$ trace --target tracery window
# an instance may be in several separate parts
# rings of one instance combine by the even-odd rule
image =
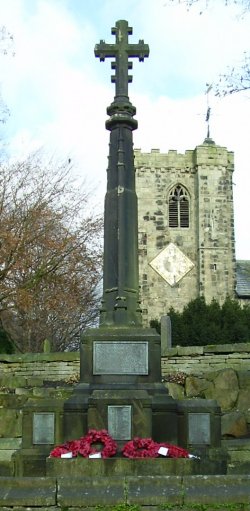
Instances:
[[[174,227],[189,228],[189,200],[187,192],[182,186],[178,185],[170,191],[169,198],[169,227]]]

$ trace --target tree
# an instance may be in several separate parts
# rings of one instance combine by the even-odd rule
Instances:
[[[227,338],[232,340],[232,342],[242,342],[250,340],[250,333],[249,326],[247,323],[247,308],[242,309],[239,303],[236,301],[231,300],[227,298],[221,308],[221,325],[223,333],[223,336],[225,343]],[[249,314],[249,308],[248,311]],[[250,320],[250,314],[249,317]]]
[[[41,351],[44,339],[50,339],[53,350],[76,349],[79,344],[79,337],[86,327],[91,326],[98,316],[99,294],[99,285],[101,277],[101,251],[102,219],[89,211],[89,194],[85,184],[85,189],[79,192],[70,176],[71,169],[68,162],[56,166],[52,160],[45,164],[38,153],[24,161],[1,167],[0,184],[0,220],[1,224],[0,243],[0,316],[4,328],[11,337],[17,351]]]
[[[216,96],[224,96],[238,92],[246,91],[250,89],[250,56],[246,51],[245,53],[240,67],[233,67],[220,77],[218,84],[216,86]]]
[[[184,308],[182,313],[171,308],[168,313],[171,319],[172,331],[172,344],[186,346],[246,342],[250,342],[250,308],[249,303],[242,308],[238,301],[227,298],[222,306],[214,299],[210,304],[206,304],[203,297],[198,297],[187,304]],[[160,332],[160,324],[158,320],[154,320],[149,324]]]
[[[169,3],[185,4],[188,8],[192,6],[194,4],[201,4],[202,9],[206,8],[216,0],[168,0],[171,2]],[[229,5],[231,4],[240,6],[242,8],[242,12],[245,13],[250,10],[250,0],[224,0],[225,6]]]
[[[239,92],[245,91],[250,89],[250,55],[249,51],[245,51],[240,65],[234,66],[226,71],[220,77],[218,83],[214,87],[216,96],[224,96]],[[216,0],[169,0],[170,3],[174,3],[185,4],[188,9],[195,4],[201,4],[201,9],[200,14],[202,14],[203,10]],[[232,5],[238,5],[241,10],[241,16],[243,16],[250,11],[250,0],[224,0],[225,6]]]
[[[10,340],[9,339],[7,334],[1,324],[0,325],[0,353],[13,353],[13,346]]]

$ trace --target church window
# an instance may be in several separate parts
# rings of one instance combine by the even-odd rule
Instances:
[[[189,228],[189,201],[187,191],[179,185],[171,190],[169,197],[169,227],[174,227]]]

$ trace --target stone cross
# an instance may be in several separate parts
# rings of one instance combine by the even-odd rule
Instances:
[[[115,61],[111,63],[111,68],[115,70],[115,75],[111,76],[111,81],[116,84],[116,96],[128,96],[128,83],[132,82],[132,76],[128,74],[128,70],[132,68],[132,62],[127,61],[130,58],[139,58],[139,61],[143,61],[145,57],[148,57],[149,53],[149,45],[144,44],[144,40],[139,40],[139,44],[129,44],[127,36],[132,34],[132,27],[129,27],[127,20],[120,20],[116,22],[116,26],[112,28],[111,33],[116,36],[116,44],[106,44],[104,40],[100,40],[100,43],[95,46],[95,56],[100,58],[100,61],[105,61],[105,58],[115,58]]]
[[[149,48],[142,39],[136,44],[129,44],[128,36],[133,33],[126,20],[118,20],[110,32],[117,37],[115,44],[107,44],[102,40],[95,47],[94,54],[102,61],[110,57],[116,59],[110,66],[115,70],[115,74],[110,80],[116,84],[116,94],[112,103],[107,109],[109,117],[105,124],[110,133],[109,153],[107,175],[107,190],[105,199],[104,220],[104,253],[103,276],[103,297],[100,315],[100,325],[138,326],[142,323],[139,294],[138,257],[138,223],[137,200],[135,188],[135,176],[132,132],[137,128],[137,122],[133,117],[136,112],[135,107],[130,103],[128,95],[128,83],[132,81],[132,77],[127,71],[132,68],[132,63],[128,59],[137,57],[142,62],[149,54]]]

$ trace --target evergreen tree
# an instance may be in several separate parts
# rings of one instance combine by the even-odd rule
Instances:
[[[216,344],[250,342],[250,304],[241,307],[238,301],[227,298],[222,306],[214,299],[210,304],[206,304],[203,297],[199,297],[189,302],[184,308],[182,313],[170,308],[168,315],[170,316],[172,329],[172,342],[173,346],[178,345],[184,346]],[[160,322],[156,319],[150,322],[150,326],[160,332]]]
[[[223,334],[224,342],[228,342],[232,343],[243,342],[250,340],[250,333],[249,326],[247,323],[247,316],[246,312],[242,309],[237,301],[227,298],[222,306],[221,311],[222,330]]]
[[[0,353],[6,353],[10,354],[14,352],[13,346],[9,339],[7,334],[1,325],[0,326]]]

